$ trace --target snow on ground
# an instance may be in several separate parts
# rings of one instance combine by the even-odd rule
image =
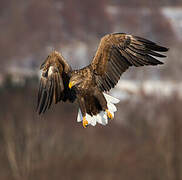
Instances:
[[[123,99],[127,99],[131,97],[131,95],[133,96],[145,94],[146,95],[154,95],[160,97],[167,97],[171,96],[175,94],[179,95],[180,98],[182,98],[182,83],[180,82],[164,81],[154,80],[156,81],[150,80],[143,81],[141,82],[137,82],[130,80],[120,80],[117,86],[111,92],[112,95],[118,98]]]
[[[170,21],[174,31],[175,31],[179,39],[182,40],[182,35],[181,37],[182,31],[182,8],[176,7],[177,8],[172,7],[174,8],[168,7],[164,7],[166,8],[162,8],[162,11],[163,13],[169,20]]]

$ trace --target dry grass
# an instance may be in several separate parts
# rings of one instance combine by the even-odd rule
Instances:
[[[2,107],[0,114],[0,132],[1,136],[0,167],[4,171],[0,175],[0,179],[35,179],[74,179],[124,179],[145,179],[149,180],[158,179],[176,179],[181,176],[180,167],[181,169],[181,159],[180,155],[181,149],[181,122],[180,122],[182,114],[181,109],[182,102],[175,96],[168,99],[157,99],[154,97],[143,96],[142,99],[137,99],[133,101],[120,102],[116,118],[106,127],[100,126],[83,129],[80,124],[76,123],[77,107],[71,104],[59,104],[44,115],[40,117],[35,113],[35,88],[23,88],[21,89],[12,89],[1,91],[0,100]]]

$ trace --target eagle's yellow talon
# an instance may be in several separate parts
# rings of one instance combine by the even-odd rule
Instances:
[[[113,117],[111,113],[110,113],[108,109],[106,109],[107,115],[109,119],[113,119]]]
[[[86,117],[83,117],[83,119],[82,123],[84,128],[86,128],[88,124],[88,120],[87,122]]]

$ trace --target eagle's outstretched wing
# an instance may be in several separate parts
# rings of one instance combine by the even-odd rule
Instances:
[[[98,87],[103,91],[108,91],[116,85],[119,80],[122,73],[126,71],[130,66],[138,66],[151,65],[164,64],[153,57],[158,57],[162,58],[167,57],[157,52],[165,52],[169,50],[164,47],[160,46],[153,42],[140,37],[129,35],[122,33],[115,33],[113,34],[108,34],[102,38],[95,56],[91,64],[93,70],[94,70]]]
[[[69,73],[71,72],[71,68],[64,59],[61,55],[61,54],[56,51],[53,51],[47,58],[40,68],[42,71],[40,83],[39,87],[38,96],[37,109],[39,113],[43,113],[48,109],[49,109],[53,101],[56,105],[56,103],[62,100],[64,101],[68,100],[72,102],[74,101],[76,97],[75,94],[74,90],[69,89],[68,85],[69,83],[69,78],[70,80]]]

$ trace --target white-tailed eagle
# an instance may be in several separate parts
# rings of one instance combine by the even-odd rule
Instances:
[[[77,102],[80,108],[78,114],[77,121],[82,123],[84,128],[85,127],[90,124],[95,126],[97,122],[104,125],[108,123],[108,119],[112,119],[116,110],[115,104],[119,102],[119,100],[104,93],[115,87],[123,73],[131,66],[135,66],[137,67],[147,65],[156,65],[164,63],[156,59],[156,57],[161,58],[167,57],[160,52],[165,52],[169,50],[165,47],[160,46],[153,42],[143,38],[123,33],[106,34],[101,40],[95,56],[90,65],[78,70],[72,70],[70,66],[66,61],[61,54],[56,51],[52,52],[43,63],[40,68],[42,71],[38,95],[37,109],[39,113],[43,113],[50,108],[52,102],[56,104],[60,101],[64,101]]]

